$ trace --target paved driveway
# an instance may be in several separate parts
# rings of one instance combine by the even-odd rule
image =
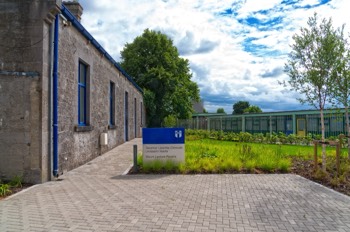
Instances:
[[[136,175],[126,176],[121,174],[132,164],[132,145],[141,143],[141,139],[136,139],[121,146],[85,165],[66,174],[61,177],[62,181],[50,182],[32,187],[29,190],[0,201],[0,231],[136,231],[321,231],[350,231],[350,198],[295,175]]]

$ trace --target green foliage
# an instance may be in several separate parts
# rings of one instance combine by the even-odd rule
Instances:
[[[0,182],[0,197],[4,197],[12,193],[11,187],[12,188],[21,188],[23,183],[23,180],[21,176],[17,176],[16,174],[9,182],[2,183],[1,179]]]
[[[218,108],[217,111],[217,113],[225,113],[225,112],[224,108]]]
[[[245,163],[245,167],[248,172],[253,173],[256,167],[256,160],[247,160]]]
[[[283,173],[286,173],[290,171],[290,167],[292,166],[291,161],[290,159],[281,159],[278,163],[277,169]]]
[[[270,157],[266,155],[265,156],[261,156],[257,159],[256,163],[256,167],[266,172],[273,172],[276,168],[276,159],[275,161],[274,157]]]
[[[150,127],[159,127],[167,116],[172,115],[178,118],[189,118],[192,113],[192,100],[199,101],[199,90],[197,84],[191,81],[192,75],[189,66],[189,61],[180,57],[177,49],[173,44],[172,40],[162,33],[146,29],[141,36],[136,37],[132,43],[127,43],[121,53],[121,67],[132,76],[138,85],[144,89],[144,98],[147,117],[147,125]]]
[[[9,183],[10,186],[12,187],[21,188],[22,186],[23,180],[21,176],[17,176],[17,175],[13,177]]]
[[[240,101],[236,102],[233,106],[233,114],[243,114],[245,109],[249,107],[250,105],[248,101]]]
[[[265,134],[259,133],[252,134],[247,132],[242,132],[236,133],[232,132],[200,130],[186,129],[186,140],[195,140],[209,138],[217,140],[229,141],[244,142],[264,143],[273,144],[283,144],[306,145],[311,145],[313,140],[321,140],[321,134],[309,134],[305,136],[299,136],[292,134],[287,135],[281,132],[277,133],[274,132]],[[327,140],[334,140],[338,139],[338,137],[328,137]]]
[[[238,150],[239,157],[242,162],[247,162],[249,160],[254,159],[252,158],[256,156],[256,155],[252,150],[252,146],[247,144],[242,144],[242,145]]]
[[[144,173],[235,173],[241,171],[251,173],[256,173],[265,172],[269,173],[276,172],[286,173],[290,171],[292,165],[291,158],[296,157],[307,160],[313,160],[313,146],[306,146],[302,144],[308,143],[308,139],[318,136],[308,135],[307,138],[276,133],[272,134],[276,142],[271,144],[266,143],[270,141],[263,134],[235,133],[218,132],[201,130],[186,130],[186,150],[185,163],[179,164],[165,163],[155,162],[144,165],[142,169]],[[346,180],[350,174],[350,161],[346,163],[346,149],[343,149],[341,155],[342,159],[339,172],[337,181],[341,184],[341,180]],[[329,154],[329,162],[327,168],[330,176],[335,176],[335,147],[328,148]],[[321,173],[316,173],[316,177],[322,178]],[[189,136],[194,139],[188,140]],[[240,143],[239,140],[246,140]]]
[[[175,127],[176,125],[176,117],[172,115],[169,115],[165,117],[163,121],[163,126],[166,127]]]
[[[252,105],[250,106],[246,108],[245,108],[243,112],[246,113],[262,113],[261,107]]]
[[[330,94],[332,83],[332,77],[337,72],[339,59],[340,59],[340,38],[342,38],[342,32],[333,28],[331,19],[327,20],[323,19],[319,25],[317,15],[315,12],[314,16],[309,18],[308,23],[308,28],[301,28],[300,35],[296,34],[293,36],[294,42],[291,53],[289,55],[289,59],[285,67],[285,69],[290,78],[288,82],[292,90],[294,90],[305,97],[298,99],[303,103],[307,103],[318,109],[324,109],[324,105],[327,101]]]
[[[142,154],[138,154],[137,158],[137,162],[138,166],[143,166],[143,158]]]
[[[143,158],[141,154],[139,157],[138,155],[138,165],[143,168],[140,171],[144,173],[174,173],[178,172],[179,169],[180,171],[180,165],[169,160],[165,162],[160,162],[162,161],[156,160],[151,162],[143,163]],[[181,167],[181,170],[184,170],[182,169],[186,167]]]
[[[252,142],[253,140],[253,135],[247,132],[241,132],[238,134],[238,138],[239,142]]]
[[[0,184],[0,196],[2,197],[6,196],[11,193],[10,186],[9,184]]]
[[[162,169],[163,169],[164,165],[161,161],[157,160],[156,160],[152,162],[143,163],[142,170],[143,171],[147,173],[151,173],[149,172],[156,173],[161,173]]]
[[[295,34],[293,37],[294,43],[287,63],[285,66],[285,70],[289,76],[288,83],[291,89],[299,93],[302,97],[298,99],[302,104],[306,103],[313,106],[320,111],[322,134],[322,140],[324,140],[325,129],[324,128],[324,118],[323,111],[327,102],[330,102],[330,97],[334,88],[334,77],[338,75],[341,68],[340,66],[343,54],[343,29],[334,29],[332,25],[332,20],[323,19],[319,24],[316,12],[314,16],[309,18],[307,28],[301,28],[300,34]],[[326,167],[326,158],[325,149],[323,149],[322,160],[324,171]]]

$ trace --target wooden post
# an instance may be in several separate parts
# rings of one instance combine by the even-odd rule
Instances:
[[[317,151],[318,141],[315,140],[314,143],[314,171],[316,172],[318,169],[318,164]]]

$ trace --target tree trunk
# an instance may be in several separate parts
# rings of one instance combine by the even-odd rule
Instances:
[[[322,143],[323,142],[325,142],[325,132],[324,119],[324,115],[323,108],[320,109],[321,125],[322,139]],[[322,144],[322,167],[323,171],[327,172],[326,171],[326,145],[323,143]]]
[[[349,119],[348,106],[345,106],[345,110],[346,124],[347,129],[348,143],[348,158],[350,161],[350,136],[349,138],[350,134],[350,126]]]

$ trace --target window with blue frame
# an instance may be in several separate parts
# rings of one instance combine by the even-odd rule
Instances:
[[[109,123],[111,126],[115,125],[115,83],[111,82],[110,83],[109,100]]]
[[[143,104],[144,103],[140,102],[140,122],[142,128],[143,126]]]
[[[81,126],[85,126],[88,124],[87,115],[87,90],[88,86],[87,77],[88,66],[85,64],[81,62],[79,62],[79,66],[78,91],[78,124]]]

